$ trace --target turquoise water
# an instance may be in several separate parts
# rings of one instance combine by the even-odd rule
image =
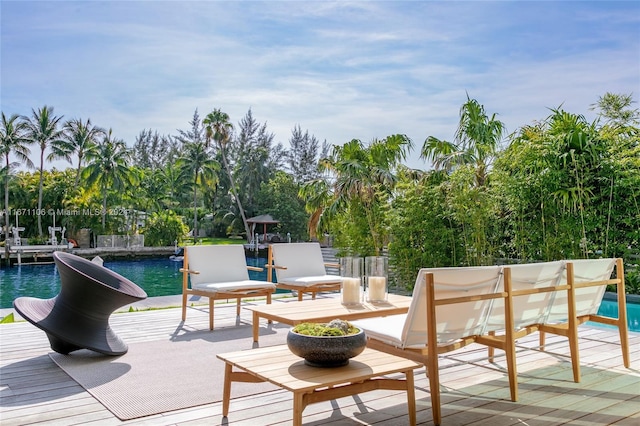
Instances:
[[[182,266],[182,261],[173,261],[167,258],[154,258],[152,259],[140,259],[109,261],[104,261],[104,266],[116,272],[129,279],[144,289],[149,297],[182,294],[182,274],[179,270]],[[0,308],[11,308],[13,300],[18,297],[27,296],[36,297],[45,299],[53,297],[59,292],[60,282],[56,267],[52,264],[47,265],[25,265],[0,268]],[[627,303],[629,330],[640,332],[640,304]],[[603,300],[598,313],[601,315],[615,318],[618,314],[618,308],[616,300]],[[265,268],[266,258],[247,257],[247,265]],[[266,269],[261,272],[249,271],[250,279],[266,280]]]
[[[628,330],[633,331],[640,332],[640,304],[627,302],[627,316]],[[604,299],[601,304],[598,313],[600,315],[608,317],[617,318],[618,316],[618,305],[616,300],[612,300]],[[592,324],[605,327],[614,327],[607,325],[596,323]]]
[[[153,259],[140,259],[109,261],[104,261],[104,266],[131,280],[146,291],[149,297],[182,294],[182,274],[179,270],[182,266],[182,261],[172,261],[167,258],[155,258]],[[26,265],[14,266],[0,269],[0,308],[11,308],[13,300],[18,297],[28,296],[46,299],[56,296],[60,289],[60,279],[54,264],[46,265]],[[266,263],[266,258],[247,257],[247,265],[263,267]],[[266,280],[266,270],[261,272],[249,271],[250,279]]]

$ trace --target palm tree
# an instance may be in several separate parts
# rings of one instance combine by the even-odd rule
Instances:
[[[192,177],[193,191],[193,203],[194,213],[193,234],[195,240],[198,236],[197,221],[197,191],[198,185],[206,183],[210,185],[215,185],[217,180],[217,174],[218,164],[211,156],[205,144],[201,142],[186,142],[183,146],[183,153],[176,163],[184,173]]]
[[[135,178],[128,166],[130,158],[130,152],[123,140],[114,138],[112,134],[112,129],[109,129],[102,140],[98,142],[95,148],[86,152],[86,156],[88,164],[81,173],[83,178],[90,185],[96,184],[100,189],[102,196],[102,228],[105,229],[106,222],[107,202],[107,197],[110,190],[117,191],[134,184]]]
[[[436,170],[443,169],[449,172],[458,165],[469,164],[475,166],[475,183],[478,188],[486,184],[487,172],[494,158],[505,131],[504,124],[496,118],[496,114],[488,117],[483,106],[467,95],[467,100],[460,109],[460,120],[453,142],[438,139],[432,136],[427,137],[422,147],[421,158],[432,161]]]
[[[234,126],[229,121],[229,115],[223,112],[219,109],[214,109],[214,111],[208,114],[203,121],[205,128],[205,135],[207,146],[212,138],[217,144],[221,154],[224,168],[227,172],[230,184],[230,188],[232,195],[235,199],[239,211],[242,218],[247,238],[249,240],[251,232],[247,220],[246,215],[241,202],[226,155],[226,149]]]
[[[100,127],[93,126],[89,118],[84,122],[80,119],[72,119],[65,124],[63,138],[66,141],[68,150],[76,154],[78,158],[78,162],[75,180],[75,186],[78,187],[80,175],[84,158],[88,151],[95,148],[98,137],[105,135],[105,130]]]
[[[32,117],[23,117],[26,121],[27,138],[33,143],[39,144],[40,150],[39,183],[38,206],[38,212],[42,211],[43,186],[44,154],[46,149],[50,148],[51,152],[46,159],[50,161],[56,158],[63,158],[71,161],[68,149],[61,138],[62,134],[62,130],[58,129],[58,125],[63,116],[53,116],[53,108],[46,105],[36,111],[32,109]],[[43,236],[42,227],[42,214],[37,214],[38,232],[39,237]]]
[[[20,163],[24,163],[29,167],[33,167],[33,164],[29,157],[30,151],[27,145],[30,142],[24,136],[26,125],[24,121],[20,120],[20,116],[16,114],[11,115],[8,119],[3,111],[1,115],[0,140],[0,154],[4,155],[5,159],[4,177],[5,183],[4,203],[5,219],[5,236],[8,236],[9,232],[10,217],[9,210],[9,179],[11,172],[11,168],[18,163],[10,163],[10,154],[15,155]]]
[[[317,179],[304,184],[300,193],[307,203],[307,208],[311,213],[310,232],[319,225],[321,220],[329,220],[337,212],[351,209],[353,214],[358,215],[362,211],[368,227],[368,233],[375,252],[379,254],[386,243],[387,235],[381,222],[380,209],[389,199],[397,181],[396,171],[412,147],[412,141],[405,135],[398,134],[390,136],[382,140],[375,140],[367,147],[360,141],[355,139],[341,146],[334,146],[331,156],[321,161],[321,166],[333,176],[334,181],[330,184],[323,179]]]

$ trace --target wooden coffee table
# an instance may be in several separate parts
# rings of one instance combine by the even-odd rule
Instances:
[[[293,393],[293,426],[302,425],[302,412],[307,405],[379,389],[394,390],[406,390],[409,420],[411,425],[416,425],[416,412],[413,370],[423,365],[413,361],[368,348],[351,360],[348,365],[334,368],[322,368],[307,366],[303,359],[291,353],[286,345],[281,345],[221,354],[216,356],[225,362],[225,373],[223,393],[223,416],[227,416],[229,412],[232,382],[269,382]],[[396,373],[404,373],[404,378],[381,377]]]
[[[389,294],[387,303],[364,303],[360,305],[342,305],[339,298],[331,298],[268,304],[256,306],[246,306],[245,308],[253,312],[252,326],[254,343],[259,341],[259,319],[264,318],[270,321],[276,321],[294,326],[303,322],[328,322],[334,319],[353,320],[407,313],[411,302],[411,297],[393,294]]]

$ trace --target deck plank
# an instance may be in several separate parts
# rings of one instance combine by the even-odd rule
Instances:
[[[519,402],[510,402],[504,357],[498,350],[493,363],[488,362],[486,348],[474,345],[440,357],[443,425],[547,425],[555,424],[596,425],[601,424],[640,425],[640,333],[630,333],[631,369],[623,368],[617,330],[582,325],[580,329],[581,383],[573,383],[566,338],[548,335],[545,351],[535,350],[539,340],[535,334],[519,340],[517,357],[519,394]],[[0,325],[0,420],[3,426],[42,425],[177,425],[192,426],[205,424],[258,425],[270,426],[291,424],[292,397],[289,392],[278,390],[252,396],[232,399],[229,417],[223,420],[220,402],[122,422],[115,417],[51,361],[49,343],[43,332],[25,321]],[[303,423],[318,425],[367,425],[407,424],[406,393],[380,390],[311,405],[304,410]],[[202,306],[189,308],[186,322],[182,325],[180,309],[173,308],[113,314],[110,325],[128,344],[176,337],[188,330],[208,330],[208,312]],[[432,425],[429,387],[424,367],[415,371],[418,425]],[[251,312],[243,308],[240,319],[235,318],[235,305],[216,305],[216,328],[251,325]],[[274,303],[295,303],[295,300],[279,300]],[[261,321],[260,328],[268,327],[266,321]],[[250,303],[264,303],[259,300]]]

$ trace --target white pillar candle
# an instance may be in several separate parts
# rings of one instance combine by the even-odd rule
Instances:
[[[376,276],[367,276],[368,284],[368,300],[373,301],[386,301],[386,277]]]
[[[360,278],[356,278],[342,277],[342,303],[347,304],[356,304],[360,303],[360,285],[361,281]]]

